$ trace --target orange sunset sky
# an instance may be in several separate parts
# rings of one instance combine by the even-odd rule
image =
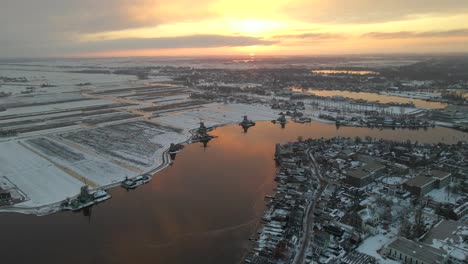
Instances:
[[[447,0],[443,1],[425,0],[380,0],[327,0],[200,0],[196,1],[184,0],[81,0],[0,0],[0,57],[49,56],[164,56],[209,55],[302,55],[370,53],[427,53],[468,52],[468,0]]]

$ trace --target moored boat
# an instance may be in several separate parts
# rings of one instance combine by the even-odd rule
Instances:
[[[145,174],[137,176],[137,177],[131,179],[127,178],[126,177],[124,181],[122,181],[121,186],[126,189],[134,189],[139,186],[143,184],[145,184],[151,181],[152,177],[149,173],[145,173]]]
[[[102,189],[98,189],[93,192],[90,192],[88,186],[83,186],[81,189],[80,194],[75,198],[70,200],[68,199],[63,203],[62,207],[64,210],[68,210],[77,211],[82,209],[104,201],[110,199],[111,195],[106,192],[106,191]]]

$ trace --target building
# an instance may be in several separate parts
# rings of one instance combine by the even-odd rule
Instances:
[[[6,203],[10,201],[11,199],[11,194],[7,191],[0,189],[0,203]]]
[[[385,250],[385,254],[390,258],[401,262],[407,264],[433,264],[446,263],[444,254],[445,256],[446,252],[445,251],[426,245],[426,244],[414,241],[401,237],[399,237],[393,242],[389,244]]]
[[[325,251],[328,247],[332,238],[331,234],[330,234],[324,230],[315,230],[314,233],[314,245],[317,251],[321,252]]]
[[[435,188],[439,189],[444,187],[448,185],[450,183],[451,179],[451,174],[452,173],[438,170],[432,170],[432,171],[428,173],[434,178],[436,179],[435,186]]]
[[[419,175],[414,178],[407,181],[403,184],[404,189],[408,190],[410,192],[415,195],[420,196],[424,196],[429,192],[435,189],[439,189],[445,187],[450,183],[451,179],[451,173],[437,170],[433,170],[428,172],[423,175]]]
[[[468,245],[466,245],[466,241],[468,238],[468,227],[463,223],[458,221],[446,220],[442,220],[427,233],[421,241],[422,242],[437,248],[445,251],[448,257],[448,263],[455,264],[464,264],[468,263]]]
[[[345,173],[346,177],[346,182],[351,185],[357,187],[361,187],[366,185],[370,183],[373,179],[371,174],[364,171],[360,169],[353,169],[355,170],[350,170]]]
[[[384,170],[385,166],[378,162],[372,161],[365,164],[365,165],[355,169],[349,170],[349,171],[345,173],[346,178],[346,182],[351,185],[357,187],[362,187],[374,181],[374,180],[378,175],[378,173]]]
[[[350,212],[343,217],[342,222],[354,228],[360,232],[368,233],[374,235],[378,233],[378,226],[380,222],[380,218],[378,212],[374,208],[364,207],[359,207],[354,210]]]
[[[362,221],[361,222],[361,230],[362,230],[373,235],[377,234],[378,232],[378,226],[380,222],[380,219],[378,213],[374,210],[371,208],[367,207],[357,212],[360,217]]]
[[[436,180],[434,178],[421,175],[419,175],[414,178],[407,181],[403,184],[404,189],[408,191],[417,196],[422,196],[433,190],[435,188],[435,184]]]
[[[349,254],[343,259],[339,262],[337,263],[344,264],[371,264],[376,263],[376,259],[374,257],[355,251],[354,251]]]
[[[433,111],[432,115],[433,119],[444,120],[461,120],[465,118],[465,114],[467,110],[466,106],[450,105],[449,106],[443,109],[438,109]]]

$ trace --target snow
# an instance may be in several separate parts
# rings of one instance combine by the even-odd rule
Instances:
[[[425,92],[405,91],[402,91],[398,92],[380,92],[380,94],[392,96],[404,97],[409,98],[425,100],[430,99],[439,99],[441,98],[441,94],[439,93]]]
[[[59,103],[55,104],[51,104],[36,106],[9,108],[5,111],[0,112],[0,116],[9,115],[15,115],[35,113],[40,112],[44,112],[62,110],[66,110],[72,108],[78,108],[82,107],[91,106],[106,105],[114,103],[109,100],[104,100],[98,99],[96,100],[86,100],[71,102]]]
[[[136,176],[135,173],[113,163],[103,157],[96,155],[94,156],[88,153],[74,149],[60,141],[47,138],[46,141],[54,143],[61,148],[59,153],[55,154],[47,153],[47,149],[41,148],[29,141],[26,143],[31,147],[45,155],[56,163],[68,168],[83,177],[99,186],[110,185],[108,184],[122,181],[126,177],[131,177]],[[71,155],[79,156],[81,158],[67,158]]]
[[[383,179],[382,178],[382,182],[386,184],[393,185],[397,185],[401,184],[407,180],[403,177],[387,177]]]
[[[49,205],[63,200],[64,198],[78,194],[80,188],[83,184],[60,169],[50,162],[37,155],[24,147],[19,142],[13,141],[7,142],[0,142],[0,169],[0,176],[6,177],[22,191],[28,196],[30,200],[17,205],[20,207],[35,207]]]
[[[360,246],[356,250],[359,252],[372,256],[376,258],[378,263],[385,264],[393,264],[400,263],[389,259],[385,259],[377,252],[381,249],[392,242],[396,239],[396,229],[391,229],[393,230],[385,235],[381,229],[380,233],[374,236],[369,237],[362,242]]]
[[[447,191],[447,187],[443,187],[445,188],[437,189],[433,190],[427,194],[426,195],[430,197],[435,201],[443,203],[457,203],[455,202],[462,198],[464,197],[460,195],[452,192],[449,194]]]
[[[229,64],[200,61],[176,60],[132,59],[120,59],[46,60],[17,63],[0,63],[0,76],[11,77],[25,77],[29,80],[24,83],[4,83],[0,81],[0,91],[13,92],[12,96],[0,98],[0,105],[6,106],[7,110],[0,112],[0,124],[9,129],[70,121],[78,121],[68,126],[50,129],[38,130],[22,133],[18,138],[0,138],[0,177],[5,176],[29,197],[29,201],[17,205],[17,208],[33,208],[53,204],[78,193],[85,180],[97,187],[106,187],[114,185],[126,177],[133,177],[159,168],[163,162],[163,154],[171,144],[184,142],[191,137],[190,131],[198,126],[201,120],[208,126],[218,126],[240,122],[244,115],[255,121],[268,121],[278,118],[278,112],[265,105],[230,104],[214,103],[170,109],[158,112],[146,112],[137,110],[143,107],[168,105],[190,101],[188,87],[167,96],[150,98],[130,90],[121,93],[96,95],[92,92],[108,91],[114,89],[140,87],[170,80],[172,76],[167,76],[157,70],[153,70],[148,81],[136,80],[136,76],[107,74],[74,73],[70,72],[94,69],[105,70],[164,65],[197,67],[244,68],[256,67],[260,65],[233,61]],[[109,121],[94,125],[86,123],[96,117],[79,116],[61,119],[48,119],[81,113],[76,109],[91,106],[101,106],[129,102],[136,104],[131,106],[112,108],[120,114],[127,112],[136,113],[143,116],[119,121]],[[312,102],[305,100],[307,109],[303,112],[317,120],[317,109],[306,104]],[[20,95],[29,85],[37,88],[32,94]],[[145,128],[132,134],[128,130],[143,123]],[[388,107],[387,110],[397,114],[402,111],[400,107]],[[229,83],[228,85],[245,86],[255,86],[256,84]],[[272,99],[272,96],[251,95],[264,100]],[[414,108],[405,108],[404,113],[422,111]],[[164,89],[180,89],[180,86],[164,85]],[[46,148],[34,143],[34,140],[45,142]],[[46,82],[56,87],[38,87]],[[79,86],[76,84],[88,82],[92,85]],[[28,106],[20,105],[33,103],[44,105]],[[64,103],[59,101],[88,99]],[[328,104],[327,100],[321,100],[320,105]],[[162,126],[172,127],[176,129],[166,129]],[[90,134],[95,138],[87,138]]]
[[[243,115],[247,115],[249,119],[259,121],[264,121],[276,119],[278,118],[278,113],[265,106],[261,105],[231,104],[226,105],[222,104],[214,103],[213,104],[209,104],[195,110],[188,110],[166,113],[154,119],[156,122],[188,130],[198,127],[199,122],[202,121],[208,126],[217,126],[227,124],[237,123],[241,121]]]
[[[190,131],[198,126],[200,121],[204,121],[207,126],[217,126],[239,122],[244,114],[253,120],[272,120],[278,118],[278,112],[271,110],[269,106],[257,105],[208,103],[194,108],[171,109],[152,118],[146,118],[144,123],[142,119],[111,122],[95,127],[73,125],[66,127],[25,133],[21,134],[21,138],[0,140],[0,163],[8,165],[0,167],[0,176],[5,176],[23,192],[28,196],[28,201],[15,205],[7,210],[37,213],[50,212],[60,201],[78,194],[81,185],[88,184],[95,188],[113,186],[127,177],[133,177],[158,168],[163,164],[162,154],[171,144],[184,142],[191,136]],[[45,95],[23,96],[15,96],[1,99],[10,104],[46,103],[44,105],[10,108],[6,111],[0,112],[0,116],[18,115],[18,117],[5,119],[1,123],[36,120],[38,124],[47,123],[46,118],[59,117],[66,114],[53,112],[59,110],[71,110],[80,107],[103,105],[121,102],[119,98],[110,97],[63,103],[53,103],[61,100],[80,99],[82,95],[75,93],[61,93],[67,89],[56,88],[59,92]],[[189,96],[185,93],[172,96],[168,96],[154,100],[158,105],[187,101]],[[144,127],[135,137],[128,137],[128,132],[136,127]],[[27,124],[12,124],[9,128],[29,126]],[[140,102],[139,107],[148,106],[147,102]],[[67,114],[76,114],[80,111],[69,111]],[[122,87],[118,84],[111,87]],[[121,147],[124,140],[126,145]],[[130,108],[136,109],[138,105]],[[31,116],[27,114],[38,114]]]

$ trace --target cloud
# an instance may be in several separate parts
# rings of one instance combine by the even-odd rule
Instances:
[[[311,40],[315,40],[319,41],[321,40],[342,39],[347,37],[343,34],[325,33],[305,33],[301,34],[297,34],[277,35],[270,38],[275,39],[294,39]]]
[[[409,18],[424,15],[434,15],[463,14],[468,12],[468,1],[464,0],[401,0],[355,0],[351,1],[337,0],[295,0],[288,4],[284,9],[288,15],[299,20],[315,23],[372,23],[393,21],[409,19]]]
[[[215,47],[226,46],[267,45],[277,44],[288,45],[301,43],[313,45],[319,41],[328,42],[349,38],[346,34],[317,33],[311,31],[326,31],[331,26],[349,26],[344,24],[372,23],[403,20],[419,16],[433,17],[439,15],[468,14],[468,0],[346,0],[281,0],[270,1],[266,0],[256,1],[242,0],[236,1],[226,0],[49,0],[0,0],[0,57],[13,56],[45,56],[62,52],[85,52],[124,49],[199,47]],[[246,37],[241,34],[226,36],[228,31],[222,31],[224,27],[220,21],[251,18],[283,22],[299,26],[305,30],[292,28],[288,33],[278,32],[276,36],[267,39]],[[82,42],[83,36],[111,32],[117,32],[133,29],[137,32],[141,28],[156,29],[155,33],[159,38],[147,39],[139,38],[108,41]],[[438,37],[458,35],[465,36],[464,31],[447,33],[404,32],[386,33],[372,32],[362,37],[373,38],[392,38],[427,37],[431,34]],[[188,23],[182,33],[168,30],[159,32],[158,28],[171,25],[184,25],[184,21]],[[191,35],[183,37],[161,38],[175,35]],[[198,24],[198,28],[189,22],[207,22]],[[428,25],[425,30],[439,27]],[[214,35],[196,35],[205,32]],[[209,24],[211,20],[219,22]],[[202,24],[207,27],[200,29]]]
[[[113,50],[127,50],[150,49],[166,49],[189,48],[206,48],[229,47],[258,46],[265,46],[277,44],[280,42],[279,41],[267,40],[260,38],[244,36],[210,35],[193,35],[189,36],[172,37],[152,38],[136,38],[112,40],[85,42],[68,49],[64,50],[64,52],[97,52]]]
[[[71,54],[98,53],[102,52],[138,50],[178,49],[191,48],[209,48],[232,47],[259,46],[266,46],[280,44],[280,40],[269,40],[261,38],[237,35],[191,35],[189,36],[149,38],[131,38],[112,40],[101,40],[84,42],[70,41],[56,41],[39,45],[33,49],[27,49],[27,47],[22,45],[11,45],[8,47],[1,47],[8,52],[4,55],[11,54],[18,54],[22,51],[21,56],[41,56]]]
[[[382,39],[394,39],[417,38],[437,38],[460,37],[468,37],[468,29],[456,29],[458,30],[440,31],[414,32],[412,31],[388,32],[370,32],[362,35],[361,37],[367,38]]]
[[[50,50],[56,51],[72,49],[82,44],[76,44],[82,34],[147,27],[154,27],[165,23],[180,22],[187,22],[209,18],[214,15],[208,7],[213,0],[197,0],[195,5],[192,0],[173,0],[169,1],[163,0],[0,0],[0,57],[29,55],[34,56],[47,55]]]
[[[209,5],[214,0],[197,0],[196,5],[190,0],[173,0],[169,1],[161,0],[80,0],[42,0],[38,1],[30,0],[2,0],[0,12],[0,30],[14,26],[21,26],[21,30],[36,29],[47,29],[48,32],[68,32],[87,33],[116,30],[120,30],[138,27],[148,27],[155,26],[162,23],[172,22],[191,21],[199,19],[203,19],[215,15],[209,10]]]

